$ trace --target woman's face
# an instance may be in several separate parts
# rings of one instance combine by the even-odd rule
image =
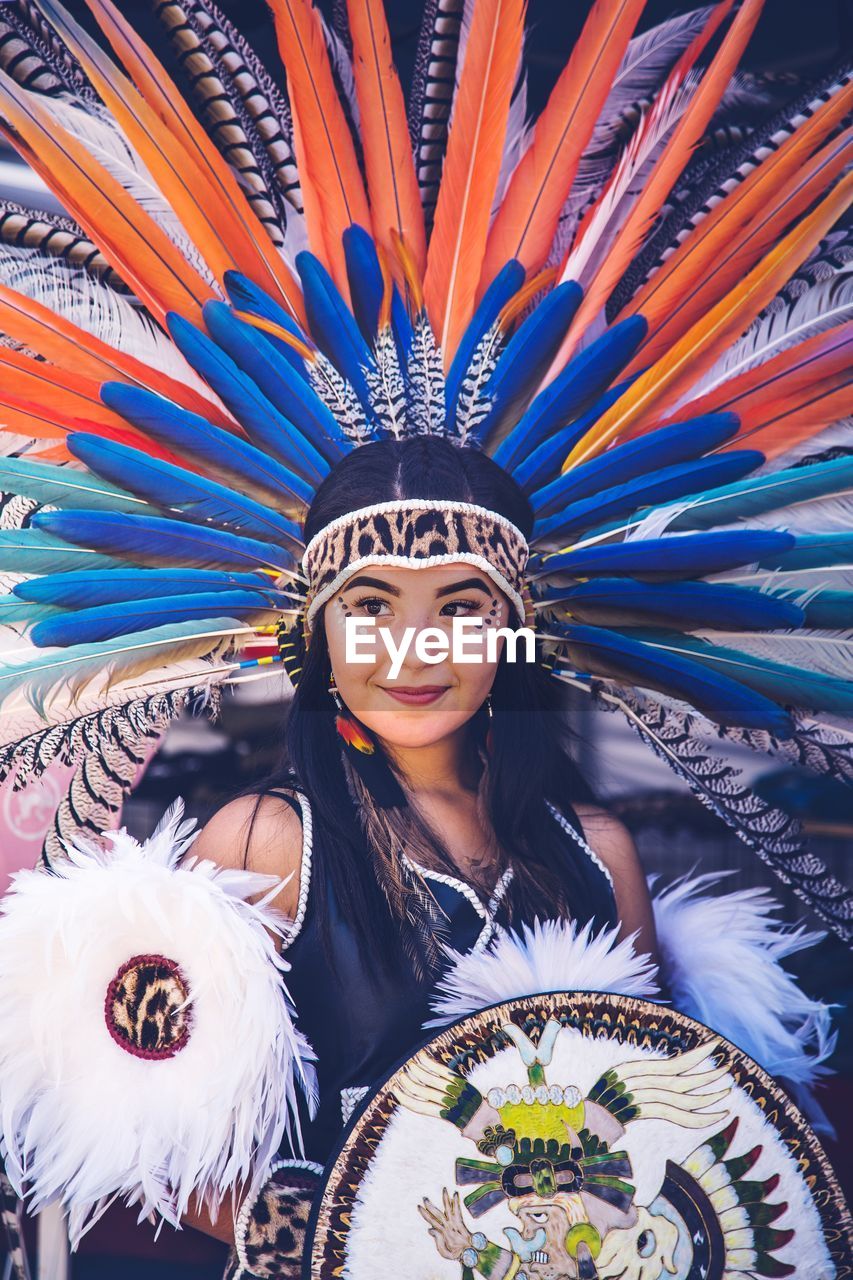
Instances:
[[[407,748],[428,746],[458,731],[482,706],[491,688],[504,640],[495,635],[492,661],[487,658],[487,634],[512,624],[509,601],[487,576],[468,564],[420,568],[372,566],[352,576],[324,607],[324,622],[334,681],[348,710],[387,745]],[[448,647],[453,643],[453,618],[481,619],[479,640],[473,626],[466,631],[466,650],[478,660],[454,663],[452,652],[437,662],[427,662],[416,650],[415,637],[426,628],[435,628],[447,636]],[[376,620],[362,627],[362,653],[369,657],[367,662],[347,661],[347,619]],[[433,636],[432,653],[440,653],[440,637]],[[410,628],[408,648],[401,654]],[[388,644],[380,631],[387,628]]]

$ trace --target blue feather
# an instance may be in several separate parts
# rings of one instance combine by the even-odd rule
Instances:
[[[119,565],[120,561],[112,557],[97,553],[89,549],[72,546],[58,537],[33,527],[0,531],[0,571],[22,574],[49,574],[81,569],[109,568]],[[36,520],[33,515],[31,525]]]
[[[697,461],[663,468],[652,476],[641,476],[573,503],[560,512],[533,525],[533,540],[563,540],[594,526],[630,516],[639,508],[675,500],[698,492],[709,479],[724,483],[750,472],[763,463],[765,456],[756,450],[733,451]]]
[[[328,472],[329,466],[313,446],[275,408],[250,377],[243,373],[234,362],[218,345],[183,317],[171,312],[167,317],[169,332],[183,355],[221,398],[254,443],[267,450],[314,485],[318,485]]]
[[[374,343],[378,330],[378,321],[384,294],[384,282],[381,267],[373,238],[366,230],[356,223],[345,230],[342,237],[348,281],[352,303],[352,310],[365,341],[369,344]]]
[[[612,627],[639,626],[670,627],[680,631],[714,627],[723,630],[767,630],[797,628],[803,625],[804,611],[793,603],[744,587],[698,582],[651,584],[619,577],[601,578],[564,587],[551,586],[538,598],[565,606],[573,620]]]
[[[206,478],[145,454],[140,450],[84,433],[71,433],[65,438],[69,451],[94,473],[114,482],[124,483],[161,508],[180,511],[185,516],[200,523],[207,522],[255,537],[272,538],[289,546],[291,551],[301,552],[305,549],[298,525],[274,510]]]
[[[630,378],[605,392],[593,406],[573,423],[556,432],[510,469],[518,484],[528,493],[540,486],[559,473],[563,463],[577,441],[629,387],[634,379]]]
[[[831,495],[853,487],[853,457],[842,457],[826,462],[792,468],[759,476],[697,494],[691,506],[675,518],[670,526],[674,530],[709,527],[716,524],[729,523],[770,511],[779,511],[787,506]]]
[[[783,706],[799,707],[814,711],[828,711],[840,716],[853,715],[853,681],[823,674],[749,654],[736,649],[709,643],[695,637],[683,636],[644,636],[651,645],[670,653],[673,648],[679,652],[672,657],[685,654],[689,660],[698,662],[726,678],[736,679],[764,696],[775,700]]]
[[[223,280],[228,297],[234,308],[270,321],[276,324],[301,341],[311,343],[309,339],[286,311],[268,294],[239,272],[228,269],[224,274]],[[275,348],[304,379],[306,375],[304,359],[293,346],[271,335],[266,335]]]
[[[100,389],[100,396],[105,404],[152,439],[250,490],[257,491],[284,505],[292,505],[294,497],[301,504],[310,504],[315,490],[312,486],[266,453],[235,434],[213,425],[202,417],[185,410],[153,392],[120,382],[105,382]]]
[[[373,357],[349,309],[322,263],[309,251],[303,251],[296,256],[295,262],[302,283],[305,306],[311,332],[318,345],[344,377],[349,381],[365,408],[370,411],[371,403],[364,372],[365,368],[375,369]]]
[[[180,564],[205,568],[231,569],[272,568],[282,572],[295,572],[296,566],[293,557],[280,547],[225,531],[199,526],[186,521],[99,512],[41,512],[32,517],[32,526],[67,541],[140,566]]]
[[[392,294],[391,313],[391,324],[397,346],[401,368],[405,369],[411,349],[414,333],[413,326],[405,304],[395,284]]]
[[[598,574],[635,576],[649,582],[674,578],[696,578],[755,563],[764,563],[768,557],[781,555],[795,545],[793,535],[783,531],[738,530],[690,534],[593,546],[532,558],[528,570],[531,577],[542,576],[546,582],[561,574],[584,576]]]
[[[171,596],[184,596],[198,592],[209,593],[217,589],[227,591],[242,588],[269,593],[271,597],[279,594],[266,577],[251,573],[227,573],[214,570],[169,568],[159,569],[135,569],[123,567],[103,570],[80,570],[63,573],[51,573],[16,584],[12,594],[23,601],[43,603],[65,609],[79,609],[140,599]]]
[[[509,471],[556,430],[574,419],[606,390],[632,357],[647,333],[648,325],[644,317],[636,315],[618,323],[603,334],[569,363],[549,386],[537,395],[521,419],[502,442],[494,454],[495,461]]]
[[[543,519],[572,502],[593,496],[604,487],[610,488],[639,476],[646,476],[652,483],[656,474],[663,468],[690,461],[710,452],[734,435],[740,423],[734,414],[724,413],[702,417],[660,428],[610,449],[589,461],[571,469],[532,495],[530,499],[538,518]]]
[[[132,513],[154,513],[143,500],[129,492],[94,476],[83,474],[66,466],[58,466],[39,462],[25,458],[5,458],[0,458],[0,493],[16,493],[42,505],[51,504],[65,509],[84,508],[89,509],[122,510]]]
[[[582,288],[574,281],[567,281],[554,289],[533,311],[522,324],[504,350],[485,389],[492,402],[489,412],[476,429],[477,438],[483,442],[517,412],[557,352],[583,296]]]
[[[504,307],[523,285],[526,273],[521,263],[513,259],[508,261],[488,287],[463,334],[446,378],[445,394],[448,432],[452,432],[455,426],[459,392],[477,347],[493,325]]]
[[[340,458],[353,447],[329,409],[306,382],[296,375],[287,363],[281,360],[269,338],[238,318],[223,302],[208,302],[203,309],[204,319],[213,338],[278,411],[299,446],[305,448],[313,466],[319,468]]]
[[[269,614],[268,621],[289,607],[283,597],[278,602],[259,592],[227,590],[207,593],[197,593],[187,597],[167,596],[124,602],[120,611],[113,605],[91,607],[36,622],[30,633],[31,642],[40,647],[69,646],[94,643],[154,627],[228,616],[236,619]]]
[[[704,669],[702,663],[669,652],[663,653],[652,645],[602,628],[579,625],[570,625],[559,629],[572,662],[579,671],[649,688],[686,701],[722,725],[764,729],[778,738],[791,737],[792,725],[788,717],[774,702],[726,675]]]

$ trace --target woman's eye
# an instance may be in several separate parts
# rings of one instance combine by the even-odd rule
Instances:
[[[474,601],[459,600],[447,602],[441,609],[441,615],[451,617],[462,616],[468,613],[476,611],[478,607],[478,603]]]
[[[366,597],[356,601],[356,607],[363,608],[368,615],[373,617],[380,616],[385,609],[389,607],[387,601],[377,597]]]

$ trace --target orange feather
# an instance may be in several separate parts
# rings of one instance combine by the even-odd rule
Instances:
[[[293,136],[303,195],[312,187],[312,195],[305,198],[306,222],[311,248],[326,265],[345,299],[350,298],[342,240],[343,232],[354,223],[370,228],[370,214],[353,140],[339,99],[318,14],[310,0],[271,0],[280,54],[286,70],[289,95],[299,119],[299,131]]]
[[[49,0],[47,11],[52,22],[83,65],[89,77],[185,227],[189,235],[219,281],[228,267],[235,267],[278,296],[298,318],[302,316],[299,287],[255,215],[233,172],[189,109],[159,61],[109,0],[86,0],[100,26],[136,81],[136,87],[55,0]]]
[[[524,0],[480,0],[475,6],[452,116],[424,278],[424,298],[434,333],[442,347],[445,364],[449,365],[460,338],[473,313],[493,201],[501,166],[502,151],[523,38]]]
[[[11,78],[0,72],[0,109],[9,126],[1,131],[56,194],[101,250],[109,263],[132,288],[161,323],[169,310],[177,310],[196,322],[200,321],[202,304],[213,296],[211,289],[159,227],[79,141],[72,137],[38,101],[36,96],[21,90]]]
[[[848,369],[845,373],[801,391],[775,405],[772,413],[766,414],[764,420],[750,432],[744,433],[750,447],[760,450],[768,460],[772,460],[801,442],[820,433],[828,426],[853,414],[853,376]]]
[[[589,140],[643,7],[643,0],[596,0],[572,53],[535,128],[532,141],[516,169],[488,237],[486,253],[479,282],[480,295],[509,260],[518,258],[530,273],[543,267],[555,236],[561,212],[575,178],[581,155]]]
[[[698,225],[665,260],[650,279],[620,313],[619,319],[641,312],[650,325],[639,368],[657,356],[649,350],[649,345],[665,322],[672,318],[673,307],[684,301],[685,293],[702,281],[709,268],[717,271],[720,251],[731,248],[731,238],[738,235],[760,210],[769,214],[772,208],[785,204],[786,184],[853,106],[853,84],[849,84],[828,100],[705,216]],[[799,211],[791,209],[788,222],[792,221]],[[826,186],[834,179],[827,175]]]
[[[565,339],[542,384],[551,382],[566,364],[584,331],[599,312],[632,260],[705,130],[736,68],[760,15],[763,0],[745,0],[704,75],[691,101],[672,133],[595,277],[591,282]],[[695,38],[672,72],[672,78],[679,78],[692,65],[731,8],[734,0],[722,0],[713,13],[706,28]]]
[[[817,388],[834,391],[842,384],[850,366],[853,343],[853,321],[848,321],[795,344],[760,364],[714,386],[679,410],[679,414],[701,415],[720,412],[735,412],[740,420],[739,432],[725,447],[740,447],[746,436],[764,427],[781,406],[794,406],[807,403]]]
[[[0,283],[0,326],[5,332],[58,367],[79,373],[99,382],[110,380],[130,381],[159,393],[182,407],[224,427],[237,426],[227,413],[198,391],[146,364],[129,354],[117,350],[47,307]]]
[[[853,193],[852,173],[841,180],[827,198],[797,226],[724,298],[703,317],[657,362],[639,377],[578,443],[564,463],[563,471],[596,455],[612,440],[629,432],[636,434],[683,396],[739,334],[743,332],[808,256],[816,244],[847,207]]]
[[[0,392],[6,402],[26,402],[58,416],[59,421],[84,421],[109,427],[126,428],[127,423],[102,403],[99,396],[99,382],[79,373],[66,369],[60,369],[46,362],[12,349],[2,348],[0,352],[0,369],[4,373],[3,383],[14,392]]]
[[[422,205],[416,176],[403,94],[392,56],[389,31],[382,0],[348,0],[349,22],[353,45],[353,67],[361,124],[361,132],[373,231],[376,243],[392,256],[390,229],[394,227],[409,245],[422,276],[426,266],[426,237]]]

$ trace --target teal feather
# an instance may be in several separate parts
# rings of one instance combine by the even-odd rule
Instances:
[[[105,569],[120,565],[121,561],[113,557],[85,548],[74,546],[47,531],[32,526],[21,530],[0,530],[0,571],[22,574],[49,574],[81,569]]]
[[[784,508],[837,493],[853,487],[853,458],[843,457],[838,459],[752,477],[695,495],[685,510],[677,515],[668,526],[673,531],[704,528],[748,519],[770,511],[779,512],[779,526],[784,527]]]
[[[15,662],[0,659],[0,707],[15,691],[22,691],[41,716],[50,719],[44,701],[60,688],[79,690],[91,679],[101,677],[108,671],[114,682],[126,676],[128,672],[143,665],[146,669],[187,656],[188,651],[199,657],[211,653],[227,640],[225,633],[243,630],[243,623],[227,617],[218,617],[202,623],[192,621],[154,628],[111,640],[28,656],[25,661]]]
[[[0,458],[0,492],[17,494],[43,505],[49,504],[66,509],[82,508],[125,511],[136,514],[154,513],[152,508],[141,498],[104,480],[68,467],[42,463],[24,458]]]
[[[850,564],[853,560],[853,532],[837,532],[831,533],[797,534],[795,545],[789,550],[771,553],[762,557],[759,562],[762,568],[776,569],[785,571],[827,567]]]

